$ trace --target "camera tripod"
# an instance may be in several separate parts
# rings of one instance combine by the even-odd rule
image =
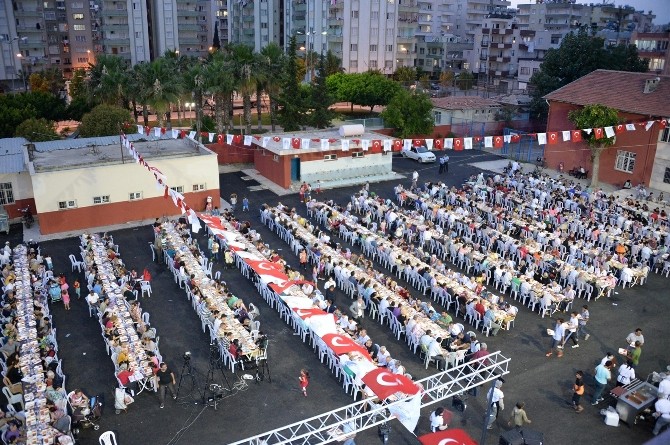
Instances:
[[[272,383],[271,375],[269,366],[266,353],[265,355],[264,353],[263,358],[256,358],[256,372],[255,379],[257,384],[264,380],[267,374],[268,382]]]
[[[205,404],[213,403],[213,406],[216,411],[218,402],[223,398],[223,392],[224,390],[232,393],[232,387],[223,370],[223,363],[219,353],[219,349],[216,343],[212,342],[210,345],[210,349],[209,366],[204,387],[203,389],[202,402]],[[219,369],[225,383],[226,387],[218,384],[214,383],[214,369]],[[208,391],[212,393],[212,396],[208,397],[207,396]]]
[[[188,396],[190,398],[196,403],[198,403],[192,396],[192,391],[198,387],[196,378],[195,371],[191,363],[191,358],[190,354],[185,354],[183,358],[184,359],[177,389],[176,394],[178,400],[182,385],[182,384],[186,376],[191,378],[191,389]],[[189,403],[187,402],[180,402],[183,403]]]

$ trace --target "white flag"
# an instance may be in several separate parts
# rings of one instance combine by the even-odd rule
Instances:
[[[471,137],[466,137],[468,138],[464,138],[464,149],[468,150],[473,149],[473,141]]]
[[[503,139],[505,143],[510,143],[511,141],[511,134],[508,134],[503,136]]]
[[[329,144],[330,144],[328,139],[324,138],[325,139],[321,139],[321,150],[328,150],[329,148]]]
[[[347,139],[341,139],[341,143],[342,151],[348,151],[350,146],[350,141]]]
[[[226,134],[226,144],[228,145],[232,145],[233,141],[233,135],[231,134]]]
[[[493,146],[493,137],[491,136],[486,136],[484,139],[484,144],[486,148],[492,148]]]
[[[648,131],[653,125],[655,121],[651,120],[649,122],[648,120],[645,126],[645,130]]]
[[[547,141],[547,137],[546,133],[537,133],[538,146],[539,145],[546,145]]]
[[[582,129],[582,131],[583,131],[590,135],[592,132],[592,128],[588,128],[586,129]]]
[[[609,138],[614,136],[615,134],[614,128],[611,126],[609,126],[604,128],[606,136],[607,137]]]
[[[262,147],[266,147],[270,140],[270,137],[268,136],[264,136],[262,140]]]
[[[308,138],[302,138],[301,141],[301,149],[309,149],[310,147],[310,139]]]
[[[196,132],[194,131],[190,131],[188,137],[193,140],[195,140]]]
[[[392,147],[392,140],[388,139],[384,139],[383,142],[383,150],[384,152],[388,152],[391,151]]]
[[[199,219],[196,214],[193,210],[189,210],[188,215],[188,220],[191,225],[192,231],[196,233],[198,233],[201,228],[201,225]]]
[[[251,146],[252,142],[252,136],[250,135],[245,135],[244,138],[244,145],[247,146]]]
[[[172,129],[171,131],[171,135],[173,139],[176,139],[178,137],[179,133],[179,131],[175,129]]]
[[[453,149],[453,138],[446,138],[445,141],[445,148],[449,149]]]
[[[361,146],[363,151],[368,151],[370,144],[370,140],[368,139],[362,139],[361,142]]]
[[[282,147],[284,150],[288,150],[291,149],[291,138],[283,138],[282,141]]]
[[[562,131],[562,138],[564,142],[566,142],[571,140],[571,131]]]
[[[162,137],[161,136],[161,128],[159,127],[155,127],[154,130],[154,136],[158,138]]]
[[[627,123],[629,124],[626,124],[626,130],[629,131],[635,131],[636,129],[635,124],[631,123]]]
[[[137,133],[142,134],[144,134],[144,129],[143,125],[137,125]]]
[[[425,139],[424,141],[426,145],[427,150],[432,150],[433,148],[434,143],[434,139]]]
[[[404,139],[403,142],[403,150],[410,150],[412,141],[411,139]]]
[[[417,426],[420,416],[421,400],[422,394],[420,393],[410,398],[408,398],[399,403],[393,403],[387,407],[389,412],[399,420],[401,424],[407,428],[412,433]]]
[[[214,139],[214,138],[216,135],[215,133],[209,132],[208,135],[209,142],[212,143]]]

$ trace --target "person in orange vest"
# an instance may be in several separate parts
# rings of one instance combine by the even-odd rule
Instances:
[[[307,266],[307,254],[305,249],[302,249],[299,253],[299,261],[301,269],[305,270]]]

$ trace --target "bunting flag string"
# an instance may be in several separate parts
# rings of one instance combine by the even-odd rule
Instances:
[[[367,151],[382,152],[408,150],[413,147],[425,147],[430,150],[467,150],[475,148],[475,143],[482,147],[500,149],[507,143],[520,143],[523,138],[536,140],[539,145],[554,144],[561,142],[583,142],[585,137],[604,138],[611,138],[626,132],[643,130],[648,131],[656,124],[663,130],[668,126],[669,118],[622,123],[613,126],[525,134],[513,133],[503,135],[497,134],[470,137],[466,136],[458,138],[425,138],[403,139],[396,138],[380,140],[362,139],[303,138],[295,137],[267,136],[232,134],[221,134],[209,132],[201,132],[203,139],[213,143],[251,147],[255,141],[258,146],[266,148],[270,142],[281,143],[281,149],[286,150],[314,149],[327,150],[337,149],[347,151],[357,148]],[[174,139],[183,138],[196,139],[196,131],[176,130],[169,130],[165,128],[136,125],[137,133],[161,138],[164,134]],[[130,151],[131,143],[126,140],[123,145]],[[135,128],[129,124],[128,128]]]

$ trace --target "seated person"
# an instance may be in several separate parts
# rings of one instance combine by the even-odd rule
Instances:
[[[73,411],[72,417],[74,423],[81,421],[85,417],[84,410],[89,409],[89,398],[85,395],[81,389],[75,389],[69,396],[69,401]]]
[[[15,419],[9,422],[8,423],[9,427],[5,432],[2,437],[4,443],[8,444],[12,444],[19,443],[21,437],[25,436],[24,432],[19,429],[20,425],[19,421]]]

